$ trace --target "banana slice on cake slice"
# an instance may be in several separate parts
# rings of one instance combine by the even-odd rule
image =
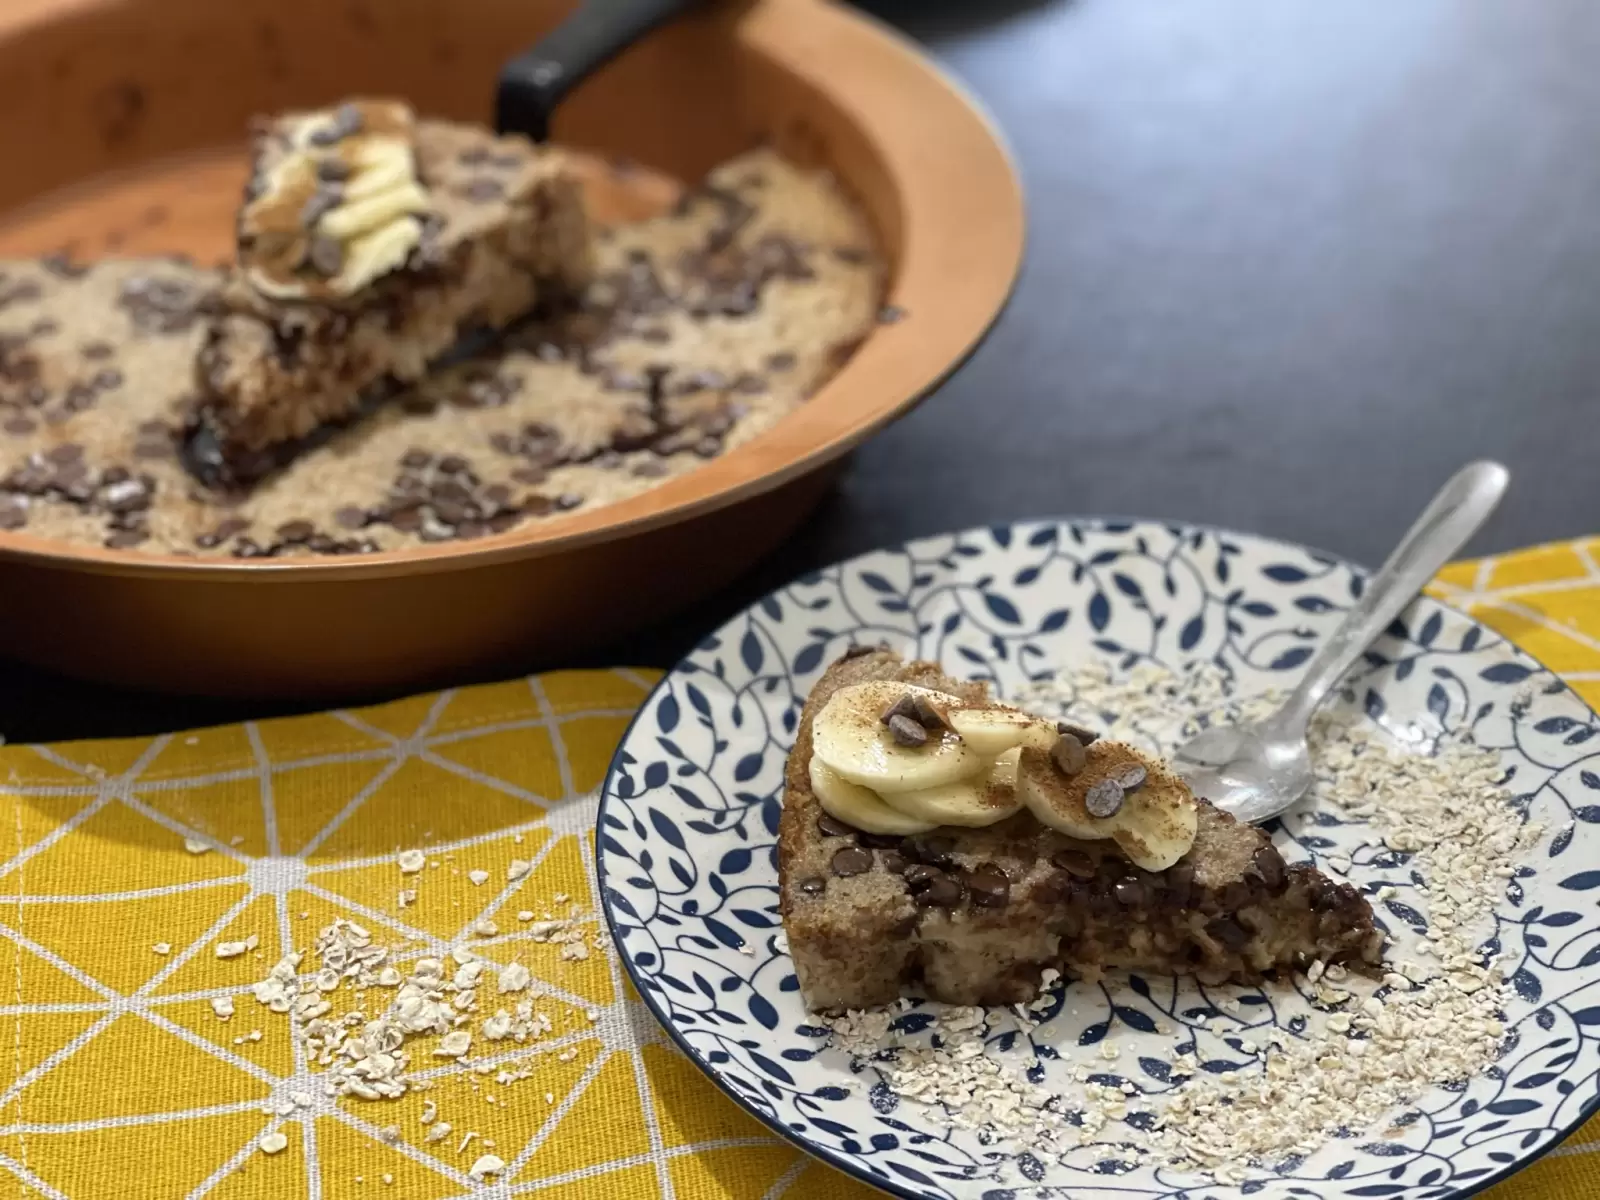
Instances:
[[[1147,871],[1161,871],[1173,865],[1193,846],[1198,826],[1198,804],[1187,786],[1160,763],[1145,757],[1128,745],[1099,740],[1086,749],[1084,769],[1068,776],[1046,753],[1031,748],[1022,750],[1015,787],[1020,799],[1041,823],[1081,840],[1114,840],[1131,861]]]
[[[884,793],[882,802],[908,816],[929,821],[938,825],[978,827],[994,824],[1016,813],[1023,805],[1016,786],[1021,747],[1015,747],[1000,756],[986,772],[969,780],[961,780],[938,787],[903,793]]]
[[[944,716],[950,728],[976,753],[985,758],[993,760],[1013,749],[1027,747],[1048,751],[1059,738],[1052,723],[1017,709],[997,706],[950,707]]]
[[[841,776],[883,795],[925,791],[981,776],[1006,752],[1026,745],[1047,750],[1058,736],[1049,722],[1006,706],[969,704],[957,696],[896,681],[873,681],[839,689],[817,715],[813,724],[813,754]],[[901,734],[910,733],[916,740],[908,742],[897,736],[888,716],[898,710]]]
[[[838,689],[813,720],[813,761],[818,760],[846,780],[883,795],[935,788],[976,776],[988,768],[991,760],[979,754],[949,728],[927,730],[924,743],[910,746],[897,741],[883,716],[904,697],[921,697],[941,712],[959,699],[947,694],[894,681],[873,681]]]
[[[864,832],[891,835],[908,835],[926,832],[936,827],[937,822],[920,818],[890,806],[870,789],[849,781],[824,764],[814,754],[809,765],[809,774],[813,792],[824,810],[840,821]]]

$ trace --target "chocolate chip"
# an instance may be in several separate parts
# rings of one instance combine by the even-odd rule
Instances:
[[[421,506],[413,504],[399,507],[393,510],[389,516],[389,523],[396,529],[402,532],[414,533],[419,531],[424,523]]]
[[[21,528],[26,524],[28,512],[25,502],[14,499],[0,500],[0,529],[11,530]]]
[[[1251,890],[1248,884],[1240,880],[1232,880],[1221,889],[1218,899],[1223,908],[1232,911],[1236,911],[1250,904],[1252,900]]]
[[[1093,878],[1096,873],[1096,862],[1086,853],[1072,849],[1063,849],[1052,856],[1051,861],[1053,865],[1078,878],[1087,879]]]
[[[867,832],[863,831],[858,834],[858,840],[861,844],[870,848],[887,849],[898,846],[900,841],[899,835]]]
[[[361,508],[353,506],[345,506],[336,510],[333,516],[335,522],[343,528],[351,530],[361,529],[367,524],[368,518],[366,511]]]
[[[123,382],[124,377],[121,371],[114,368],[104,368],[97,372],[91,381],[91,385],[98,389],[107,390],[119,387]]]
[[[331,278],[338,275],[344,264],[344,248],[337,239],[319,234],[311,237],[307,254],[307,262],[317,274],[326,278]]]
[[[1097,732],[1071,722],[1059,721],[1056,725],[1057,732],[1064,736],[1070,736],[1076,739],[1082,747],[1088,747],[1100,738]]]
[[[80,354],[85,358],[92,360],[99,360],[111,357],[114,353],[114,349],[109,343],[97,340],[85,343],[80,348]]]
[[[893,718],[899,716],[915,720],[915,708],[913,698],[910,693],[904,693],[889,708],[884,711],[880,718],[882,724],[888,725]]]
[[[504,185],[498,180],[490,177],[477,177],[470,180],[457,191],[468,200],[480,203],[489,203],[502,198],[506,194]]]
[[[3,428],[8,433],[19,436],[34,432],[38,426],[33,420],[22,416],[13,416],[5,421]]]
[[[1107,818],[1115,814],[1122,806],[1124,795],[1123,790],[1118,781],[1111,779],[1104,779],[1089,787],[1085,796],[1085,806],[1089,814],[1097,818]]]
[[[886,325],[897,323],[907,315],[904,309],[896,305],[888,304],[881,307],[878,313],[877,318],[879,324]]]
[[[319,181],[334,183],[343,182],[349,178],[352,173],[352,166],[341,158],[334,156],[320,159],[316,166],[316,175]]]
[[[870,870],[873,865],[873,857],[869,851],[856,847],[848,847],[837,852],[830,861],[834,874],[840,877],[848,877],[858,875]]]
[[[782,372],[792,369],[797,361],[794,353],[786,351],[781,351],[767,356],[765,362],[768,369],[775,372]]]
[[[926,907],[952,908],[960,903],[962,895],[961,885],[948,876],[941,875],[915,894],[915,901],[919,906]]]
[[[965,883],[973,904],[982,907],[1003,907],[1010,899],[1010,881],[999,868],[991,864],[983,864],[965,877]]]
[[[59,465],[80,461],[83,457],[83,447],[75,443],[67,442],[56,446],[45,452],[44,457],[47,461]]]
[[[400,460],[402,465],[409,468],[424,468],[432,462],[432,455],[426,451],[419,448],[412,448],[407,450]]]
[[[928,732],[919,723],[904,715],[897,714],[889,717],[886,723],[890,733],[897,744],[904,747],[917,747],[925,745],[928,740]]]
[[[764,394],[767,390],[767,385],[765,381],[755,374],[745,372],[738,376],[733,385],[733,390],[737,393],[751,395]]]
[[[933,880],[942,877],[942,872],[936,868],[926,864],[916,863],[907,867],[902,873],[909,888],[916,891],[928,886]]]
[[[104,544],[109,548],[129,548],[139,545],[148,539],[149,533],[142,529],[130,529],[114,532],[106,539]]]
[[[470,515],[468,507],[460,502],[449,498],[435,498],[432,505],[436,518],[445,524],[455,526],[467,520]]]
[[[839,261],[847,264],[858,265],[867,262],[869,257],[868,252],[860,248],[845,246],[837,246],[832,248],[832,254]]]
[[[59,323],[50,318],[40,318],[34,322],[30,330],[31,336],[40,337],[52,335],[59,331]]]
[[[102,484],[109,485],[125,482],[131,478],[130,472],[119,466],[114,466],[106,469],[102,474],[101,479]]]
[[[813,876],[800,881],[797,885],[798,890],[803,894],[809,896],[820,896],[825,890],[826,885],[824,878]]]
[[[1179,908],[1187,907],[1190,903],[1195,880],[1194,866],[1186,862],[1179,862],[1167,870],[1163,876],[1165,901],[1170,907]]]
[[[1082,743],[1071,734],[1061,734],[1058,741],[1051,751],[1051,759],[1059,771],[1069,777],[1079,774],[1086,766],[1086,755]]]
[[[855,834],[857,830],[826,812],[819,814],[816,822],[819,833],[825,837],[849,836]]]
[[[342,196],[341,190],[333,187],[322,187],[315,191],[305,202],[299,214],[299,222],[301,227],[308,230],[314,228],[323,216],[339,206]]]
[[[308,140],[312,145],[324,146],[333,144],[360,131],[363,123],[360,111],[352,102],[340,105],[334,112],[330,123],[320,127],[311,133]]]
[[[839,661],[846,661],[877,652],[884,648],[880,645],[873,645],[852,643],[840,657]]]
[[[912,697],[915,720],[926,730],[932,732],[945,728],[946,723],[942,714],[925,695],[917,694]]]
[[[903,874],[912,864],[898,849],[888,849],[883,852],[880,860],[884,870],[892,874]]]
[[[311,522],[304,520],[294,520],[279,526],[276,531],[277,536],[284,541],[293,544],[304,542],[316,532]]]
[[[1117,902],[1125,907],[1139,907],[1145,904],[1148,899],[1148,891],[1137,878],[1125,877],[1116,881],[1113,887],[1113,895]]]
[[[1338,887],[1324,876],[1313,874],[1309,882],[1309,894],[1310,906],[1313,911],[1326,911],[1335,907],[1339,899]]]
[[[511,478],[517,482],[533,486],[543,483],[548,477],[548,472],[538,467],[529,466],[527,467],[518,467],[511,472]]]
[[[901,845],[902,852],[917,862],[935,867],[948,868],[954,865],[953,853],[954,841],[947,836],[930,834],[911,837],[904,840]]]
[[[1128,767],[1117,777],[1117,781],[1124,792],[1136,790],[1146,782],[1147,776],[1147,770],[1142,764],[1135,764]]]
[[[1229,950],[1237,952],[1245,948],[1250,943],[1250,935],[1239,923],[1230,917],[1222,916],[1210,920],[1205,927],[1206,933],[1213,939]]]
[[[1252,857],[1252,867],[1271,893],[1278,894],[1285,888],[1287,880],[1285,863],[1279,851],[1270,842],[1259,846]]]

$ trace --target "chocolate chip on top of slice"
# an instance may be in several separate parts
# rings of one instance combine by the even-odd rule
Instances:
[[[883,713],[881,720],[898,745],[909,747],[919,747],[927,744],[930,733],[944,729],[944,722],[937,710],[924,695],[907,693],[900,696],[898,700]]]

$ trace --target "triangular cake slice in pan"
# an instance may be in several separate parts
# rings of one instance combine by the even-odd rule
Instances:
[[[244,485],[287,460],[297,444],[327,424],[355,417],[365,404],[422,378],[434,362],[477,333],[499,330],[537,308],[568,303],[589,279],[589,230],[576,177],[560,151],[470,125],[415,118],[406,104],[363,98],[326,110],[288,113],[260,123],[255,133],[252,173],[238,221],[238,258],[220,295],[220,312],[198,359],[199,399],[187,439],[186,460],[207,483]]]
[[[1249,982],[1276,968],[1326,962],[1379,963],[1384,939],[1363,896],[1305,864],[1286,865],[1267,835],[1198,799],[1162,765],[1119,743],[1062,738],[1046,751],[1055,729],[992,702],[985,685],[954,680],[927,662],[908,662],[886,649],[851,653],[828,667],[807,700],[787,768],[779,847],[781,910],[803,997],[813,1010],[871,1007],[909,992],[956,1004],[1005,1004],[1033,999],[1045,967],[1081,972],[1103,966]],[[1016,747],[979,772],[958,756],[1005,746],[1007,720],[1030,727]],[[898,695],[892,715],[870,707]],[[1103,836],[1070,836],[1061,826]],[[839,696],[819,728],[816,718]]]

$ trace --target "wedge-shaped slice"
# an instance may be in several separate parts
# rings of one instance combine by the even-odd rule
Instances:
[[[357,100],[330,110],[290,113],[263,123],[256,132],[252,175],[240,217],[238,254],[198,363],[198,404],[185,438],[186,462],[206,483],[245,484],[292,457],[298,443],[326,424],[352,418],[366,404],[424,375],[430,364],[477,330],[497,330],[536,307],[571,297],[589,279],[589,238],[578,185],[559,152],[473,126],[416,119],[400,101]]]
[[[815,1009],[862,1008],[889,1003],[911,991],[953,1004],[1004,1004],[1032,999],[1046,969],[1071,971],[1118,967],[1149,974],[1195,974],[1204,979],[1258,980],[1267,971],[1319,961],[1378,964],[1384,943],[1367,901],[1353,886],[1335,882],[1304,863],[1286,863],[1266,834],[1197,799],[1189,850],[1164,870],[1142,870],[1116,837],[1075,838],[1023,811],[986,827],[944,826],[900,838],[828,814],[813,784],[815,718],[841,690],[875,682],[909,685],[956,697],[967,707],[993,706],[984,685],[953,679],[929,662],[907,662],[889,651],[848,656],[827,668],[806,702],[786,771],[778,850],[781,913],[803,998]],[[1089,762],[1128,770],[1134,750],[1089,746]],[[1124,798],[1124,807],[1145,788],[1162,795],[1161,778],[1142,759],[1147,781]],[[1041,751],[1023,750],[1023,767],[1055,768]],[[1155,862],[1153,834],[1139,853]]]

